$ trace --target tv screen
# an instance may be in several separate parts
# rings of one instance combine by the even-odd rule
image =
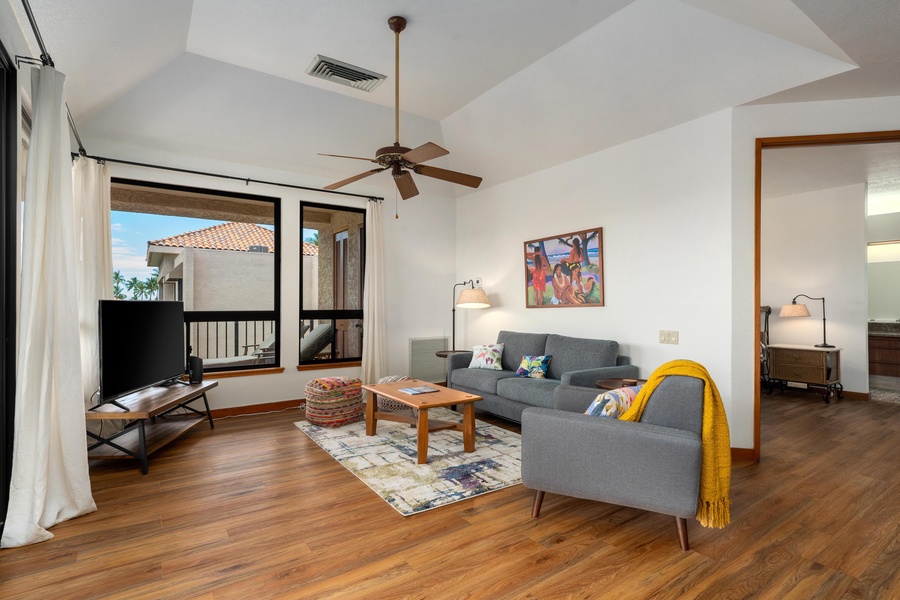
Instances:
[[[183,302],[162,301],[101,300],[99,309],[100,359],[100,402],[105,403],[135,391],[179,377],[186,371]]]

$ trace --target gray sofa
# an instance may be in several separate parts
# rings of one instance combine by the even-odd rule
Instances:
[[[522,448],[521,461],[523,485],[536,491],[532,515],[538,517],[545,492],[616,504],[674,516],[682,550],[688,550],[687,520],[697,513],[701,459],[701,433],[704,387],[704,380],[683,376],[667,376],[650,396],[639,423],[583,414],[596,395],[595,391],[561,384],[554,392],[554,408],[528,408],[522,414]]]
[[[618,355],[618,343],[614,341],[571,337],[552,334],[499,331],[497,342],[505,344],[501,360],[502,370],[478,369],[467,368],[472,358],[472,351],[448,355],[447,384],[450,388],[481,396],[485,399],[475,404],[476,410],[489,412],[516,422],[521,422],[522,411],[532,406],[549,408],[553,406],[553,394],[556,387],[562,385],[580,386],[591,390],[596,397],[598,391],[595,386],[597,380],[607,378],[638,378],[639,368],[631,364],[628,357]],[[524,356],[537,356],[552,355],[546,379],[519,377],[514,375]]]

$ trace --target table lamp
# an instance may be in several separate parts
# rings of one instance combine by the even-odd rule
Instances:
[[[799,294],[793,298],[791,304],[783,306],[779,314],[780,317],[809,317],[811,315],[806,304],[801,303],[797,304],[797,298],[802,297],[812,300],[821,300],[823,305],[823,343],[814,345],[815,347],[824,348],[834,348],[834,346],[827,343],[826,334],[825,301],[825,297],[813,297],[803,294]]]

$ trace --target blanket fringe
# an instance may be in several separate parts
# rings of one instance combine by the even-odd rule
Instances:
[[[696,518],[702,526],[712,528],[723,528],[730,523],[730,498],[721,498],[715,501],[700,502],[697,509]]]

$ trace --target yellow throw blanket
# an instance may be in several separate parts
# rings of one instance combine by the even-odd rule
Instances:
[[[701,379],[705,382],[701,438],[701,463],[700,486],[696,518],[702,526],[722,528],[730,522],[730,486],[731,464],[730,438],[726,415],[720,395],[713,380],[702,365],[688,360],[674,360],[663,365],[654,371],[635,399],[630,409],[620,416],[620,420],[639,421],[648,400],[652,393],[665,377],[675,375],[689,376]]]

